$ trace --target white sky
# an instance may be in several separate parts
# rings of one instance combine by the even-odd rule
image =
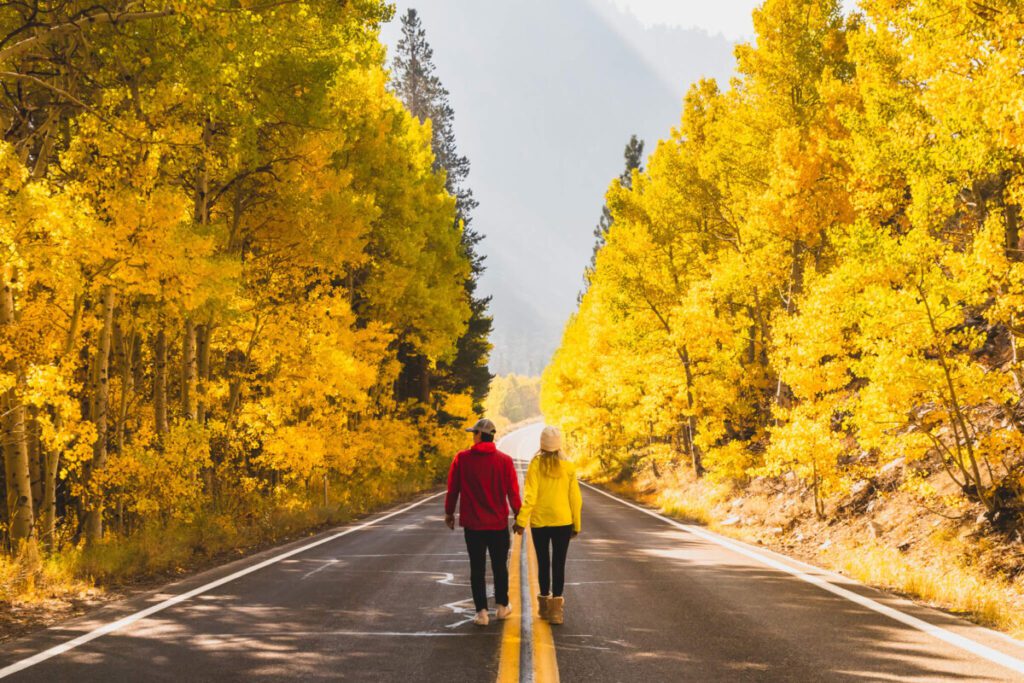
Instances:
[[[662,25],[671,27],[690,28],[700,28],[712,34],[720,34],[732,41],[747,40],[753,36],[753,28],[751,14],[753,9],[762,4],[760,0],[603,0],[622,10],[629,11],[646,27]],[[844,7],[848,12],[856,5],[855,0],[843,0]]]
[[[733,41],[749,38],[753,33],[751,14],[752,10],[761,3],[756,0],[606,0],[621,10],[628,10],[644,25],[648,27],[659,25],[687,28],[700,28],[712,34],[720,34]]]

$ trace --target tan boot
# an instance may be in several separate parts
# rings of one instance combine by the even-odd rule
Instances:
[[[548,619],[549,615],[549,608],[551,597],[544,595],[538,595],[539,617],[544,620]]]
[[[561,625],[564,621],[564,597],[553,597],[548,599],[548,620],[550,624]]]

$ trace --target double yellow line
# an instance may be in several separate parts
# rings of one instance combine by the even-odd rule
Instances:
[[[509,570],[509,604],[512,609],[512,614],[504,623],[499,662],[498,683],[520,683],[520,658],[522,621],[520,555],[523,537],[514,533]]]
[[[497,683],[557,683],[559,678],[555,646],[550,625],[539,618],[537,598],[539,591],[536,566],[536,558],[532,543],[527,541],[530,532],[528,528],[523,535],[515,535],[511,552],[509,580],[512,616],[504,623]],[[523,548],[525,543],[527,549],[524,557]]]

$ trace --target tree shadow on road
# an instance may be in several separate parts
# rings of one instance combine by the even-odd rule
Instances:
[[[102,637],[21,672],[14,680],[39,681],[244,681],[263,680],[444,681],[492,681],[496,678],[502,629],[500,622],[483,629],[464,622],[452,606],[469,599],[468,564],[444,561],[464,550],[461,534],[396,525],[385,534],[360,539],[358,548],[325,548],[285,560],[154,615],[125,629]],[[88,622],[78,620],[37,639],[5,649],[7,663],[82,634],[110,619],[97,617]],[[410,541],[414,535],[435,552],[418,554]],[[151,604],[169,596],[151,596]]]

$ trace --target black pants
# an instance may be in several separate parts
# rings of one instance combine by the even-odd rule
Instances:
[[[538,562],[538,578],[541,595],[549,595],[549,589],[554,597],[560,597],[563,593],[565,577],[565,567],[572,530],[572,525],[547,527],[531,527],[531,534]],[[554,550],[549,556],[549,548]]]
[[[464,533],[471,566],[471,588],[476,611],[486,609],[488,605],[486,587],[486,555],[490,554],[494,585],[495,604],[509,605],[508,555],[510,547],[510,534],[508,530],[478,530],[464,529]]]

